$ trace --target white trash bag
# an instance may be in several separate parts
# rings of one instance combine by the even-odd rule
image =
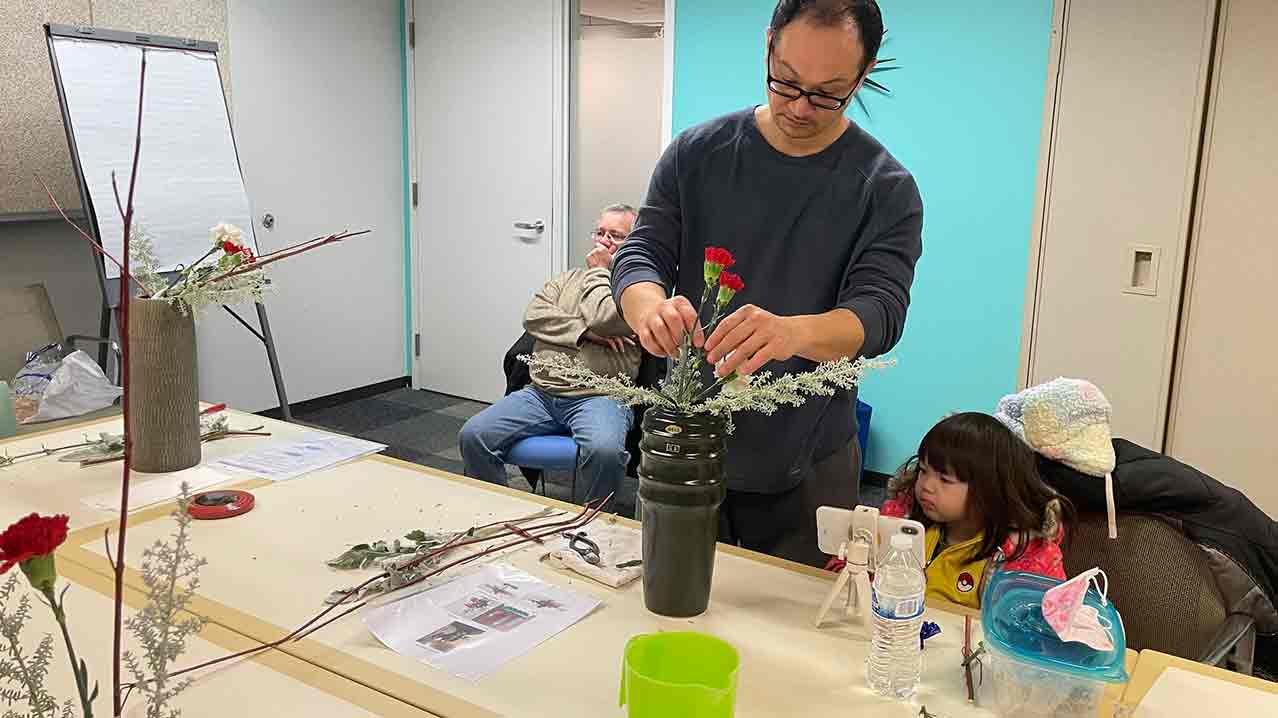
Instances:
[[[77,350],[63,358],[45,388],[37,410],[34,415],[22,420],[22,423],[35,423],[78,416],[110,406],[123,394],[122,388],[111,384],[99,366],[83,351]]]

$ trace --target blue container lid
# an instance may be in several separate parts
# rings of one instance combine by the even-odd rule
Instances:
[[[985,640],[1000,651],[1026,663],[1081,679],[1110,683],[1127,682],[1125,636],[1120,616],[1112,602],[1103,601],[1094,588],[1090,588],[1083,601],[1097,610],[1101,619],[1109,623],[1114,645],[1111,651],[1098,651],[1083,643],[1062,641],[1044,618],[1041,608],[1044,592],[1064,582],[1051,578],[1023,572],[999,572],[991,581],[982,599],[981,619]]]

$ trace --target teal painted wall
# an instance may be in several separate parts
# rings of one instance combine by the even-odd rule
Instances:
[[[875,136],[916,176],[925,207],[923,256],[918,266],[906,331],[894,353],[898,366],[866,380],[861,397],[874,406],[867,469],[889,473],[916,450],[919,440],[934,423],[953,410],[992,410],[998,399],[1016,387],[1023,316],[1024,297],[1051,27],[1052,0],[968,0],[880,0],[888,33],[880,57],[895,57],[901,69],[875,76],[893,91],[890,97],[864,92],[871,117],[854,108],[850,115]],[[775,0],[676,0],[673,126],[675,132],[729,111],[764,102],[764,35]]]

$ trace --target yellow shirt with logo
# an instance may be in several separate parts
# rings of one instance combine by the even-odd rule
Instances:
[[[927,586],[926,596],[928,600],[943,600],[973,608],[980,608],[980,582],[985,570],[987,559],[972,560],[972,556],[979,548],[983,540],[983,532],[970,540],[941,548],[942,531],[939,526],[933,525],[927,529],[925,537],[925,555],[929,558],[926,566]]]

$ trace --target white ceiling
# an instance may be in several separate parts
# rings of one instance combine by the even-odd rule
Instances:
[[[664,19],[664,10],[665,0],[580,0],[580,14],[610,19],[632,23],[662,23]]]

